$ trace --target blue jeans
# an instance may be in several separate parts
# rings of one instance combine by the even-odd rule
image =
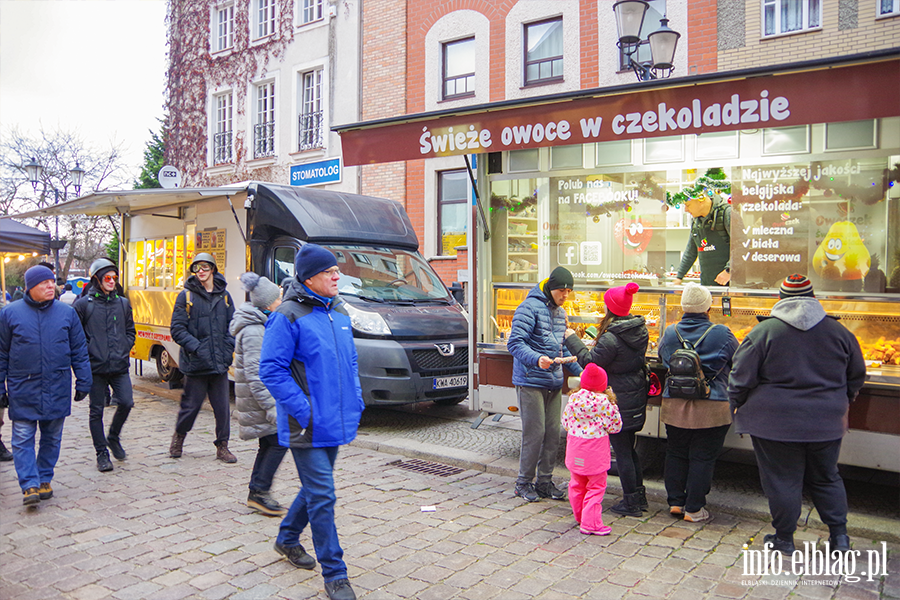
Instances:
[[[251,475],[249,486],[250,492],[269,492],[274,476],[288,448],[279,445],[277,434],[259,437],[259,447]]]
[[[36,421],[18,420],[12,422],[12,450],[20,487],[24,491],[30,488],[38,488],[41,483],[48,483],[52,481],[54,473],[54,469],[60,454],[62,433],[65,417],[56,419]],[[37,456],[35,456],[35,437],[38,426],[41,432]]]
[[[347,578],[347,568],[342,558],[343,554],[338,538],[334,515],[334,508],[336,501],[333,473],[334,464],[337,457],[338,447],[325,448],[290,448],[300,478],[302,487],[280,525],[277,543],[287,547],[299,545],[299,537],[308,523],[311,528],[312,538],[317,558],[321,566],[325,582]]]

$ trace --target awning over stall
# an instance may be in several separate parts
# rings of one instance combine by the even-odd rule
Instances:
[[[333,127],[341,136],[344,165],[351,166],[447,156],[623,140],[881,118],[900,115],[900,49],[777,66],[672,79],[470,106],[454,110],[423,113]]]
[[[0,253],[30,254],[35,252],[39,254],[49,254],[51,237],[48,232],[28,226],[12,219],[4,218],[0,220]]]

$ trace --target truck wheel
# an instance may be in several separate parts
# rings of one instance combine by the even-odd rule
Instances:
[[[156,354],[156,363],[158,372],[161,378],[165,382],[178,382],[183,378],[183,374],[174,364],[167,350],[163,348]]]
[[[433,400],[434,404],[441,406],[451,406],[458,405],[468,397],[468,395],[457,398],[448,398]]]

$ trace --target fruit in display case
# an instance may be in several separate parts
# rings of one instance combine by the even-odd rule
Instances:
[[[882,336],[878,338],[875,343],[867,343],[859,339],[864,358],[865,360],[876,361],[886,365],[900,365],[900,338],[889,340]]]

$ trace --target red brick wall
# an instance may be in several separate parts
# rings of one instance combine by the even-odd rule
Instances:
[[[695,75],[714,72],[718,71],[718,56],[717,7],[717,0],[689,0],[688,5],[688,75]]]
[[[599,69],[598,26],[597,22],[598,16],[598,9],[596,0],[580,0],[580,40],[581,54],[580,59],[581,81],[581,90],[599,87]]]

